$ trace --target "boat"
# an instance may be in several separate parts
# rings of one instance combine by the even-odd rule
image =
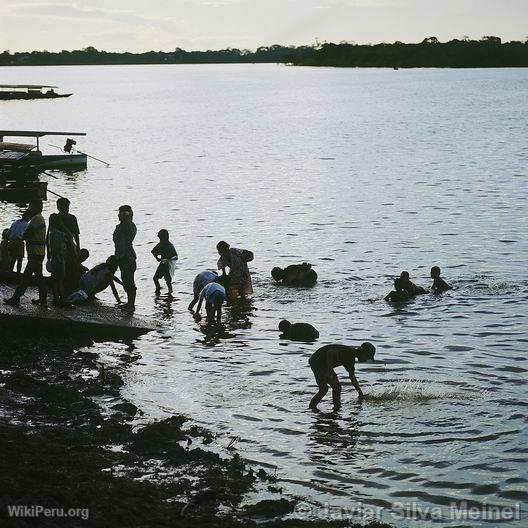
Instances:
[[[47,200],[47,182],[35,181],[37,182],[26,182],[22,183],[14,182],[9,182],[4,184],[0,184],[0,201],[11,203],[28,203],[35,200]]]
[[[42,85],[0,85],[0,100],[22,100],[45,99],[65,98],[70,97],[73,93],[61,94],[54,91],[58,86]]]
[[[39,140],[45,136],[86,136],[86,133],[80,132],[32,131],[8,130],[0,130],[0,173],[27,168],[33,168],[38,170],[67,168],[76,169],[85,169],[87,165],[87,155],[77,151],[73,148],[74,140],[68,138],[61,154],[49,154],[41,152]],[[8,142],[3,141],[5,137],[30,137],[35,139],[35,144]]]

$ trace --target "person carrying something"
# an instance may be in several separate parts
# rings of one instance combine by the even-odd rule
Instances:
[[[217,245],[217,250],[220,257],[218,261],[218,269],[223,271],[222,275],[226,275],[226,268],[229,267],[229,274],[227,274],[228,283],[227,290],[227,295],[229,299],[239,297],[245,298],[249,294],[253,293],[251,278],[247,263],[253,260],[254,254],[250,251],[231,247],[226,241],[220,241]]]
[[[22,269],[22,265],[24,257],[24,234],[31,219],[31,215],[28,209],[23,213],[21,218],[13,222],[9,229],[8,236],[8,250],[11,261],[11,265],[10,269],[13,270],[16,265],[16,270],[19,274]]]
[[[164,278],[167,285],[169,295],[171,295],[173,291],[172,286],[172,279],[178,256],[173,244],[169,241],[169,232],[165,229],[163,229],[158,232],[158,237],[160,241],[153,249],[151,253],[159,263],[153,279],[156,287],[155,293],[159,296],[161,289],[159,279]]]
[[[41,201],[35,201],[30,203],[29,210],[31,219],[25,231],[24,236],[26,243],[27,263],[20,283],[10,298],[3,301],[7,304],[14,305],[18,305],[28,286],[32,276],[35,275],[38,283],[39,291],[39,298],[32,300],[33,304],[47,306],[47,293],[43,275],[43,265],[46,248],[46,224],[42,214],[43,206]]]

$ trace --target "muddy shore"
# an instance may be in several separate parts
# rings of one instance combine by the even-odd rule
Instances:
[[[219,449],[220,440],[180,415],[138,428],[133,421],[142,411],[121,397],[120,391],[123,381],[120,370],[103,365],[90,347],[90,342],[63,338],[23,337],[3,330],[0,342],[0,448],[3,461],[0,476],[0,517],[2,526],[25,527],[89,526],[128,527],[229,526],[252,527],[265,520],[267,526],[352,526],[345,522],[315,522],[281,518],[294,511],[296,500],[283,497],[280,482],[262,468],[249,465],[232,449]],[[76,510],[71,517],[11,517],[7,508],[19,505]],[[262,498],[249,504],[244,499],[251,493]],[[122,360],[125,367],[130,358],[124,353]],[[371,524],[372,528],[389,525]]]

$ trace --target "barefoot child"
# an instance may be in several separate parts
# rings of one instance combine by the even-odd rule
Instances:
[[[172,284],[172,278],[178,256],[176,251],[169,239],[169,232],[165,229],[161,229],[158,233],[158,237],[160,241],[153,249],[151,253],[159,263],[158,267],[153,278],[156,288],[155,293],[159,296],[161,289],[159,279],[164,278],[167,285],[169,295],[173,293]]]
[[[202,304],[205,298],[207,318],[208,324],[214,324],[216,317],[216,323],[221,324],[222,306],[226,299],[226,291],[224,287],[216,282],[211,282],[204,287],[200,294],[198,306],[196,312],[196,316],[200,313]]]
[[[376,351],[375,346],[368,342],[364,342],[358,347],[342,345],[327,345],[320,348],[312,355],[309,361],[310,366],[314,374],[319,390],[310,403],[310,408],[315,409],[328,391],[328,386],[332,386],[334,410],[337,410],[340,406],[341,385],[334,370],[337,366],[342,366],[348,371],[350,380],[358,393],[359,400],[363,398],[363,393],[355,376],[355,361],[363,362],[373,359]]]

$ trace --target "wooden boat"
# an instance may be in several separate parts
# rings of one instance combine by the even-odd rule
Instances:
[[[55,92],[56,86],[42,85],[0,85],[0,100],[22,100],[45,99],[50,99],[70,97],[73,94],[60,94]]]
[[[67,141],[65,147],[65,151],[60,154],[49,154],[41,152],[39,142],[40,138],[46,136],[85,136],[87,133],[76,132],[34,131],[24,131],[0,130],[0,171],[5,170],[11,170],[15,167],[19,169],[26,167],[45,170],[51,168],[64,168],[81,169],[86,168],[87,162],[87,155],[76,151],[72,152],[71,143]],[[8,142],[4,142],[4,137],[28,137],[35,138],[37,144],[31,144]]]
[[[29,182],[21,184],[14,182],[10,182],[0,186],[0,201],[11,203],[28,203],[35,200],[47,200],[47,182],[35,181],[37,182]]]

